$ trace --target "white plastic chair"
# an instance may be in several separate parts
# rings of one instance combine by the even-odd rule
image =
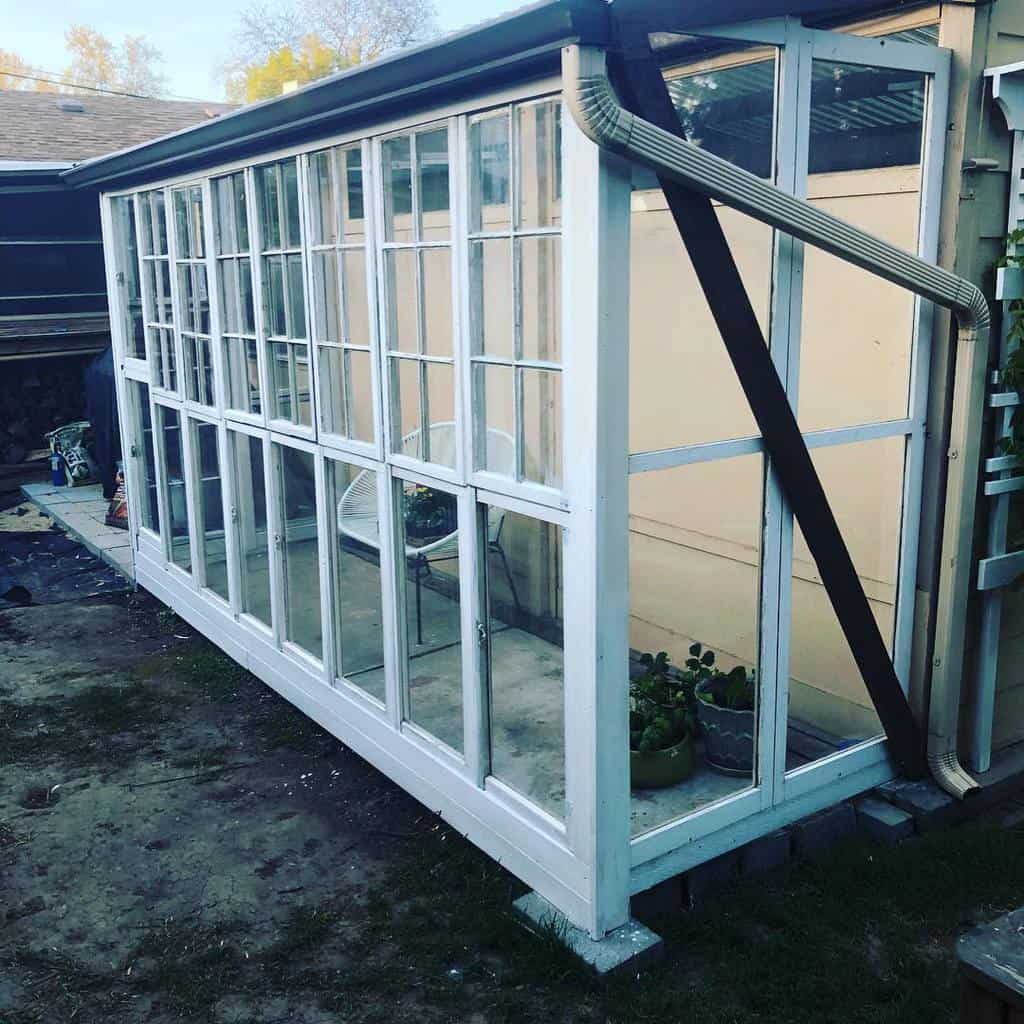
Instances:
[[[380,529],[377,500],[376,477],[372,471],[363,470],[358,473],[339,500],[337,514],[337,526],[340,533],[374,550],[380,551]],[[422,576],[429,574],[430,563],[455,558],[458,552],[458,529],[422,546],[405,544],[406,559],[414,565],[416,588],[417,642],[422,644],[421,589]],[[490,427],[487,431],[487,467],[497,473],[514,476],[515,448],[513,437],[499,430]],[[429,443],[431,461],[454,465],[455,426],[454,422],[440,422],[430,426]],[[505,510],[492,507],[489,511],[487,546],[501,558],[516,608],[521,607],[507,558],[501,544],[501,533],[505,516]],[[403,454],[420,458],[420,431],[416,430],[403,437]]]

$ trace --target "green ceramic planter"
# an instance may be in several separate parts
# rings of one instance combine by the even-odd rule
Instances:
[[[661,788],[675,785],[689,777],[693,772],[695,763],[693,739],[689,732],[682,741],[669,748],[650,752],[630,751],[631,784],[633,788]]]

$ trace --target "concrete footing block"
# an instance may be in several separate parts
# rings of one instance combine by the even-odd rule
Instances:
[[[875,792],[885,800],[910,815],[914,820],[917,831],[925,832],[946,827],[958,821],[964,812],[962,803],[943,791],[931,780],[910,781],[898,779],[882,785]]]
[[[771,833],[751,842],[740,850],[741,872],[744,877],[754,877],[777,869],[789,861],[792,848],[792,839],[788,830],[782,829]]]
[[[915,829],[913,817],[901,809],[877,797],[867,796],[855,802],[858,828],[863,835],[877,843],[885,845],[894,845],[914,834]]]
[[[793,849],[796,856],[809,860],[821,859],[837,842],[855,835],[857,826],[856,815],[851,803],[841,803],[799,821],[792,826]]]
[[[659,936],[633,918],[598,941],[592,939],[587,932],[576,927],[546,899],[532,891],[514,901],[514,909],[525,925],[532,930],[556,928],[567,946],[599,975],[606,976],[624,971],[637,970],[663,955],[663,943]]]

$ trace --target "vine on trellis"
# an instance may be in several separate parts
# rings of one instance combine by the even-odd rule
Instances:
[[[1014,457],[1024,462],[1024,298],[1014,298],[1006,303],[1005,314],[1008,318],[1007,341],[1009,350],[1005,363],[1000,372],[1000,381],[1004,388],[1017,392],[1023,403],[1014,408],[1011,419],[1009,433],[998,439],[996,445],[999,454]],[[1024,513],[1019,502],[1010,501],[1007,546],[1008,551],[1024,550]],[[1007,234],[1006,241],[1009,252],[996,263],[997,267],[1012,267],[1024,269],[1024,228],[1019,228]],[[1019,467],[1013,470],[1014,475],[1020,475],[1023,470]]]

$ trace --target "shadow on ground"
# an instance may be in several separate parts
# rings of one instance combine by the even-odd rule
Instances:
[[[581,970],[552,936],[528,935],[508,914],[521,885],[434,817],[143,593],[0,612],[0,1024],[39,1022],[387,1022],[393,1021],[550,1022],[953,1021],[956,995],[951,945],[957,930],[1024,901],[1024,834],[986,823],[883,851],[851,845],[823,865],[806,865],[729,892],[702,911],[650,920],[667,939],[667,961],[640,976],[601,986]]]

